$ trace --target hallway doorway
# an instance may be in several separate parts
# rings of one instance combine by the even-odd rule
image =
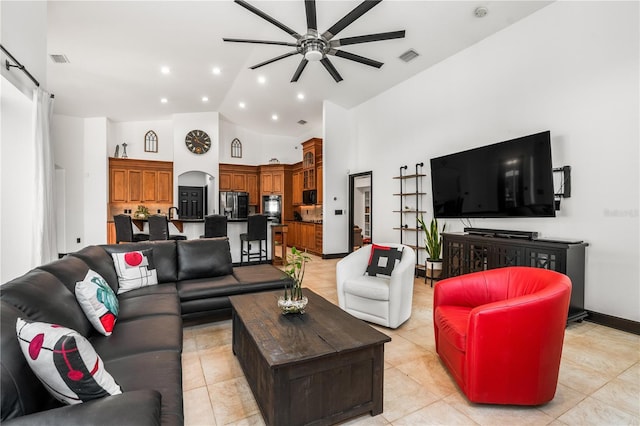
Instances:
[[[361,247],[365,244],[370,244],[372,240],[372,171],[349,175],[349,253],[353,252]]]

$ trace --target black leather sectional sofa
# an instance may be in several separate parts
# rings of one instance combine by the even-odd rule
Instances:
[[[128,425],[183,425],[182,377],[181,362],[183,320],[230,313],[229,295],[283,288],[289,277],[269,264],[233,267],[227,238],[184,241],[168,241],[86,247],[59,260],[39,267],[5,284],[0,286],[1,368],[1,424]],[[123,393],[74,405],[63,405],[51,396],[31,370],[22,353],[16,337],[16,320],[19,316],[27,320],[52,323],[73,329],[88,339],[104,363],[105,368],[120,386]],[[134,290],[118,295],[119,314],[112,334],[107,337],[95,331],[77,302],[74,293],[75,283],[83,280],[89,268],[98,272],[117,294],[118,281],[111,253],[152,249],[159,284]]]

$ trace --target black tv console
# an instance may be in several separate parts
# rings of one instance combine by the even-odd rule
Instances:
[[[443,277],[447,278],[473,272],[511,266],[528,266],[549,269],[565,274],[571,279],[572,289],[568,317],[568,321],[580,321],[586,317],[587,313],[584,308],[585,252],[588,244],[583,242],[554,241],[519,238],[497,238],[492,233],[489,237],[484,234],[460,233],[443,233]]]
[[[489,237],[510,238],[518,238],[523,239],[534,240],[538,238],[538,232],[532,231],[503,230],[494,229],[479,228],[465,227],[464,232],[475,235],[480,235]]]

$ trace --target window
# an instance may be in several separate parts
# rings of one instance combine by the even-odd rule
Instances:
[[[236,158],[242,158],[242,144],[240,140],[236,138],[235,137],[231,143],[231,157]]]
[[[152,152],[157,153],[158,151],[158,139],[157,135],[153,130],[149,130],[145,135],[145,152]]]

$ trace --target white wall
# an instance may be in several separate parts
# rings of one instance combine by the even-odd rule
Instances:
[[[107,153],[109,157],[113,157],[117,146],[127,142],[127,154],[128,158],[159,161],[173,161],[174,144],[173,135],[172,120],[153,120],[147,121],[110,122],[109,127],[111,132],[107,142]],[[145,144],[145,135],[149,130],[153,130],[158,137],[158,153],[144,152]],[[123,152],[123,147],[119,146],[119,157],[121,157]]]
[[[84,247],[84,184],[84,119],[70,116],[54,115],[51,121],[51,139],[53,143],[54,155],[56,166],[63,170],[65,200],[56,200],[58,210],[64,211],[64,231],[58,228],[58,237],[61,242],[59,249],[60,253],[69,253]],[[81,238],[81,243],[76,243],[76,238]],[[62,177],[60,173],[56,175]]]
[[[353,143],[352,116],[351,112],[326,100],[323,104],[323,169],[323,254],[340,254],[348,252],[349,224],[348,216],[349,198],[349,155],[350,147]],[[341,215],[334,214],[336,210],[343,210]]]
[[[108,156],[106,151],[108,132],[108,120],[104,117],[84,119],[83,181],[84,205],[84,236],[76,250],[86,245],[103,244],[107,242],[107,225],[108,185]]]
[[[544,236],[583,239],[588,243],[585,307],[590,310],[636,321],[640,320],[638,207],[639,203],[639,39],[638,2],[556,2],[354,109],[358,148],[355,167],[373,169],[375,240],[398,241],[397,214],[392,214],[394,200],[391,194],[398,191],[393,178],[401,164],[408,164],[410,169],[419,161],[425,161],[425,172],[429,175],[428,160],[433,157],[551,129],[554,166],[572,165],[572,197],[564,200],[557,218],[493,220],[473,220],[473,226],[480,227],[540,231]],[[447,221],[452,230],[461,230],[463,225],[457,221]],[[423,207],[432,208],[429,195]]]

